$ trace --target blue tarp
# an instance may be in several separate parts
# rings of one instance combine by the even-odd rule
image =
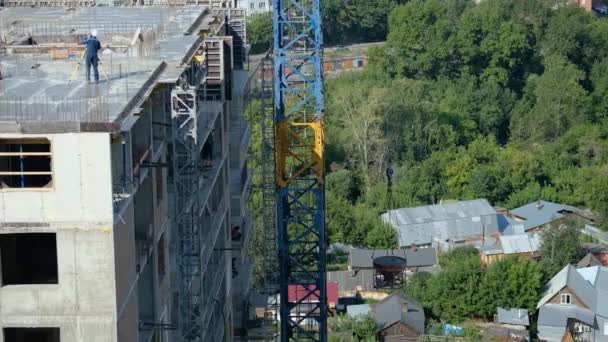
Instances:
[[[464,327],[447,324],[444,324],[443,327],[443,334],[446,335],[460,335],[464,334]]]

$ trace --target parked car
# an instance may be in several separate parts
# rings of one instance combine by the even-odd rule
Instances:
[[[602,15],[608,15],[608,6],[603,4],[599,4],[601,5],[594,6],[593,9],[597,12]]]
[[[349,50],[349,48],[343,45],[338,45],[335,47],[335,51],[345,51]]]

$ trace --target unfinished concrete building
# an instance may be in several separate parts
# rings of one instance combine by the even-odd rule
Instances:
[[[236,8],[236,0],[0,0],[0,6],[13,7],[56,7],[73,9],[79,7],[89,7],[100,6],[105,7],[128,6],[183,6],[187,5],[204,6],[213,10],[225,8]]]
[[[250,125],[243,118],[243,92],[247,83],[244,13],[241,9],[212,10],[196,6],[176,8],[121,8],[103,7],[68,10],[57,8],[7,8],[0,11],[4,44],[0,64],[0,309],[0,342],[228,341],[242,322],[240,313],[247,300],[252,269],[246,257],[253,225],[247,205],[252,180],[246,161],[251,135]],[[77,43],[95,27],[102,46],[99,84],[88,84],[78,63],[83,48]]]

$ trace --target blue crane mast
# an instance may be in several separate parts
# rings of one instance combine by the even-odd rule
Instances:
[[[324,137],[323,128],[324,106],[323,71],[323,40],[321,24],[320,0],[274,0],[273,17],[274,52],[274,85],[275,107],[274,114],[275,136],[276,176],[277,185],[276,202],[277,235],[279,252],[280,331],[282,341],[327,341],[326,245],[324,175]]]

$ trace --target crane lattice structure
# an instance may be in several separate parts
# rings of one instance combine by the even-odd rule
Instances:
[[[274,0],[273,21],[275,67],[274,79],[276,144],[277,216],[279,255],[279,281],[280,295],[281,341],[327,341],[326,254],[324,171],[324,144],[323,127],[324,105],[322,58],[323,48],[320,8],[320,0]],[[297,295],[290,302],[288,293],[291,285]]]

